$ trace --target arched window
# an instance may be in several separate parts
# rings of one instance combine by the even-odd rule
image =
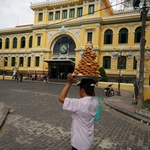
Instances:
[[[2,39],[0,37],[0,49],[2,49]]]
[[[143,28],[139,27],[137,29],[136,27],[135,33],[134,42],[136,43],[140,43],[141,35],[142,29]]]
[[[137,69],[137,61],[134,55],[133,69]]]
[[[5,42],[5,48],[8,49],[9,49],[9,41],[10,41],[8,37]]]
[[[120,69],[126,69],[126,56],[119,56],[118,59],[118,63],[117,68]]]
[[[25,45],[26,41],[25,37],[22,37],[21,40],[21,48],[25,48]]]
[[[13,48],[17,48],[17,38],[15,38],[17,37],[13,38]]]
[[[29,48],[33,48],[32,47],[33,36],[30,36],[29,41]]]
[[[105,31],[104,36],[104,44],[112,44],[113,35],[113,31],[109,29]]]
[[[109,56],[104,56],[103,59],[103,68],[108,69],[112,68],[111,67],[111,57]]]
[[[119,32],[119,43],[128,43],[128,30],[126,28],[122,28]]]

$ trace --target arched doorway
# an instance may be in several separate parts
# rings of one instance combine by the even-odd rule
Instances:
[[[76,45],[74,41],[71,37],[67,35],[63,35],[55,39],[55,42],[53,44],[52,59],[48,60],[44,60],[48,63],[49,72],[50,76],[50,78],[57,79],[66,79],[68,73],[72,73],[74,71],[75,63],[75,51]]]

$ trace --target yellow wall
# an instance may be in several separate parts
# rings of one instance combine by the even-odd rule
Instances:
[[[116,92],[117,95],[118,87],[118,83],[112,82],[98,82],[98,86],[102,88],[104,88],[108,86],[110,84],[114,84],[112,86]],[[133,95],[134,93],[134,88],[133,84],[120,83],[120,90],[133,91]],[[143,90],[144,94],[143,93],[144,96],[144,100],[150,100],[150,87],[148,86],[144,86],[144,92]]]

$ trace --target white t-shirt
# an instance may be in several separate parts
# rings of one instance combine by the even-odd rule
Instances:
[[[73,112],[72,115],[72,119],[71,136],[71,145],[77,149],[80,150],[89,150],[93,142],[94,130],[94,117],[96,113],[98,106],[99,102],[97,98],[89,96],[86,96],[86,97],[78,99],[73,98],[69,98],[67,97],[64,102],[63,107],[64,110],[68,110]]]

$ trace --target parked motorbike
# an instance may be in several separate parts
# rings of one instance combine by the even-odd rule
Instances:
[[[104,90],[105,94],[107,97],[112,96],[114,96],[114,91],[112,87],[113,84],[111,84],[107,86]]]

